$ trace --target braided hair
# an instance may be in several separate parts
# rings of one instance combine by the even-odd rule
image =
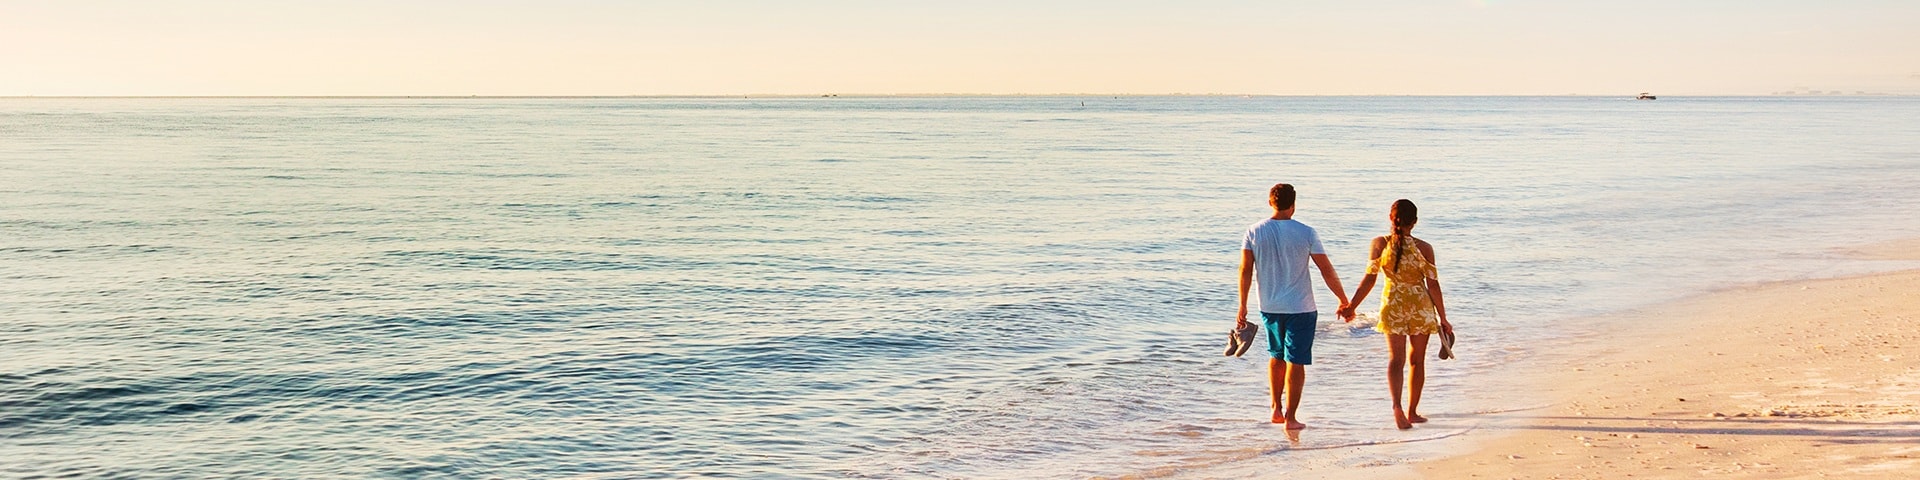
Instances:
[[[1414,203],[1406,199],[1399,199],[1393,203],[1390,213],[1390,220],[1392,224],[1392,232],[1388,237],[1389,248],[1382,255],[1386,257],[1385,270],[1390,273],[1396,273],[1397,267],[1401,259],[1401,253],[1405,248],[1406,240],[1418,219],[1417,208]]]

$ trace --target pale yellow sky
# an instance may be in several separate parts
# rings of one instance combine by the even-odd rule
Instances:
[[[1920,1],[1530,1],[1518,0],[1186,1],[871,1],[352,0],[330,1],[0,1],[0,95],[663,95],[915,93],[1586,94],[1764,94],[1794,88],[1920,94]]]

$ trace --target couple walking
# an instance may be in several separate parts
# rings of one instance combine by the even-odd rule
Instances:
[[[1425,375],[1424,362],[1430,335],[1444,331],[1450,334],[1453,326],[1447,321],[1430,244],[1410,235],[1417,220],[1417,209],[1410,200],[1397,200],[1390,210],[1391,234],[1372,239],[1367,272],[1350,301],[1313,228],[1292,219],[1295,209],[1295,189],[1284,182],[1271,188],[1269,198],[1274,215],[1251,226],[1243,239],[1236,330],[1249,329],[1247,301],[1250,286],[1258,279],[1260,296],[1259,305],[1272,358],[1269,364],[1274,423],[1285,423],[1288,430],[1305,428],[1297,415],[1307,367],[1311,362],[1312,343],[1318,314],[1307,266],[1312,263],[1341,304],[1337,314],[1345,323],[1354,320],[1356,308],[1367,296],[1381,272],[1387,276],[1376,330],[1385,334],[1389,345],[1388,383],[1392,393],[1394,422],[1400,430],[1427,420],[1417,413]],[[1411,384],[1406,409],[1402,409],[1402,383]],[[1405,366],[1411,366],[1411,376],[1406,376]]]

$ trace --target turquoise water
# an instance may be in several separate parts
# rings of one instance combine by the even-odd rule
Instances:
[[[1735,283],[1836,275],[1886,267],[1836,257],[1833,247],[1919,235],[1920,98],[1702,98],[1698,99],[1323,97],[990,97],[761,99],[0,99],[0,353],[0,476],[991,478],[1191,475],[1270,462],[1274,472],[1400,461],[1415,443],[1474,429],[1479,413],[1530,405],[1522,396],[1489,387],[1581,324],[1566,319],[1653,303]],[[1267,423],[1263,359],[1219,357],[1231,315],[1239,233],[1265,214],[1265,188],[1282,180],[1301,190],[1299,219],[1318,228],[1350,288],[1394,198],[1413,198],[1423,209],[1416,235],[1434,242],[1454,321],[1463,330],[1462,360],[1435,363],[1426,406],[1435,422],[1403,433],[1387,422],[1380,336],[1323,316],[1304,414],[1313,425],[1296,445]]]

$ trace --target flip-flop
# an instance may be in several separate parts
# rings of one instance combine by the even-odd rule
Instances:
[[[1439,332],[1441,342],[1441,346],[1438,358],[1443,359],[1454,359],[1452,348],[1455,342],[1455,336],[1451,329],[1447,328],[1442,328]]]

